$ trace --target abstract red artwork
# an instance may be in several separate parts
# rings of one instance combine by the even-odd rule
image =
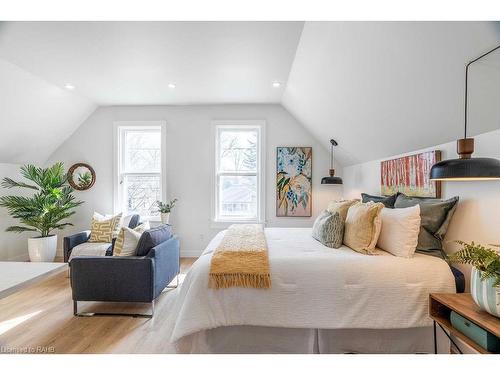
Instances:
[[[381,195],[391,195],[397,192],[401,192],[409,196],[440,198],[441,192],[440,181],[430,181],[430,168],[437,162],[441,160],[441,151],[430,151],[381,162]]]

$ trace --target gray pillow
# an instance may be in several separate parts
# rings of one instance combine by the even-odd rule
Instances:
[[[143,256],[147,255],[152,248],[166,241],[172,237],[171,226],[167,224],[163,224],[145,231],[141,236],[138,243],[136,251],[136,256]]]
[[[362,203],[366,203],[371,201],[376,203],[381,202],[379,203],[383,203],[386,208],[394,208],[395,200],[396,202],[397,196],[401,193],[397,193],[389,196],[378,196],[370,195],[365,193],[361,193],[362,201]]]
[[[344,230],[344,221],[341,216],[339,212],[330,213],[329,211],[325,210],[317,217],[314,223],[312,231],[312,237],[320,242],[326,246],[333,248],[338,248],[342,246]]]
[[[417,251],[427,253],[435,253],[435,250],[442,250],[442,241],[444,238],[450,222],[459,200],[458,196],[445,200],[430,198],[425,198],[411,197],[401,194],[397,197],[394,208],[404,208],[414,206],[419,204],[421,212],[421,227],[418,240]]]

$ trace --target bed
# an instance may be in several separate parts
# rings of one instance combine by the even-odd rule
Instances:
[[[179,352],[309,353],[368,352],[426,352],[432,349],[431,321],[428,317],[427,304],[429,292],[455,292],[455,280],[447,263],[439,258],[417,253],[410,259],[396,257],[381,250],[374,256],[363,255],[343,246],[338,249],[328,248],[312,238],[310,228],[265,228],[265,234],[268,246],[272,285],[270,289],[235,288],[221,289],[208,289],[208,277],[211,256],[226,232],[217,233],[187,275],[173,302],[168,320],[170,339]]]

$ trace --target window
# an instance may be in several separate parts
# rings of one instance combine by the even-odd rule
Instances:
[[[116,138],[117,142],[116,153],[117,158],[115,192],[115,212],[124,212],[124,215],[139,214],[143,217],[151,219],[158,216],[156,201],[163,200],[165,195],[163,178],[164,174],[165,124],[158,122],[121,122],[116,124]]]
[[[263,222],[263,196],[262,192],[263,180],[262,152],[263,124],[256,122],[245,122],[245,124],[230,122],[214,122],[215,136],[215,188],[214,221],[219,222]]]

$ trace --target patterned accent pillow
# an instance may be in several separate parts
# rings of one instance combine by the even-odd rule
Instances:
[[[333,248],[338,248],[342,246],[344,231],[344,221],[341,216],[340,212],[330,213],[329,211],[325,210],[317,217],[314,223],[312,231],[312,237],[320,242],[326,246]]]
[[[98,216],[96,215],[92,218],[91,229],[91,233],[90,237],[89,242],[112,242],[112,239],[117,237],[118,233],[119,233],[122,215],[122,213],[117,215],[109,218],[100,219],[103,215]]]
[[[114,247],[113,256],[135,256],[138,244],[141,236],[144,231],[150,229],[149,222],[146,222],[132,229],[126,227],[122,227],[116,240]]]
[[[367,202],[369,203],[356,203],[349,208],[345,224],[344,235],[344,244],[358,252],[371,255],[376,253],[375,248],[381,229],[381,223],[380,212],[384,207],[384,203]]]

